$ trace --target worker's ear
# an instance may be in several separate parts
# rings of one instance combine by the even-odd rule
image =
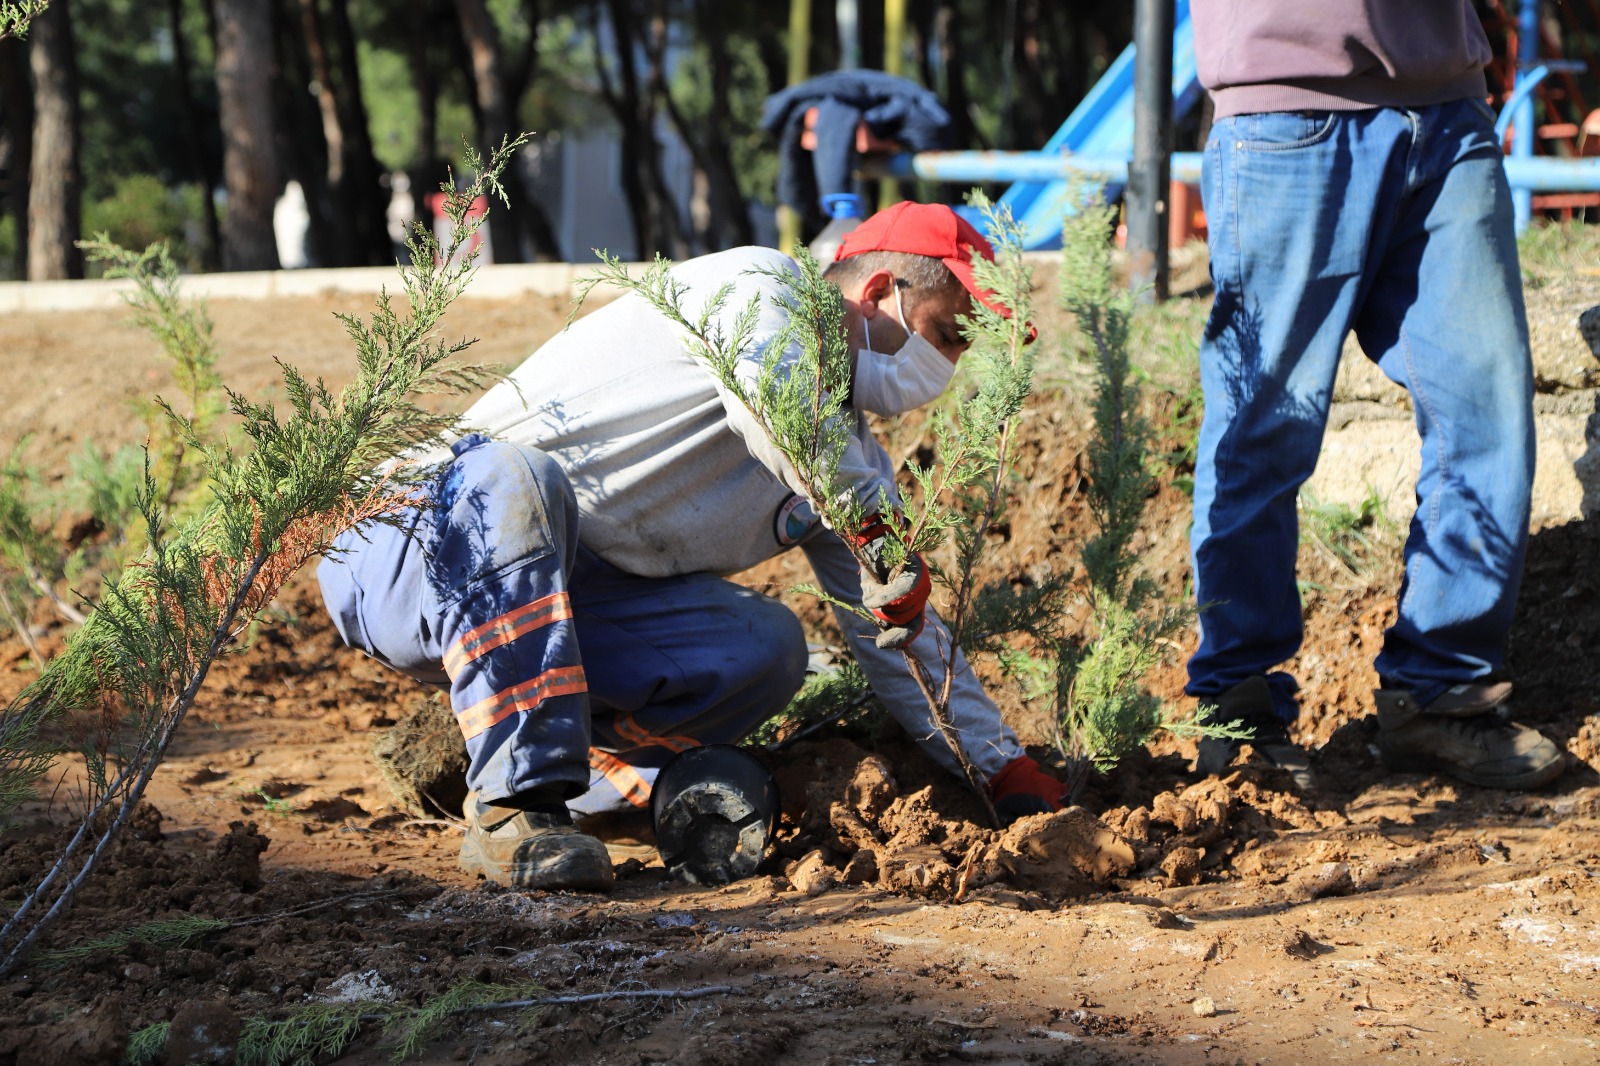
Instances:
[[[862,318],[870,319],[878,313],[880,302],[891,299],[896,285],[894,274],[886,269],[880,269],[868,276],[862,284],[859,301]]]

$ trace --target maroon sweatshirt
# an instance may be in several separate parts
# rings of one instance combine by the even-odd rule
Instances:
[[[1216,117],[1262,112],[1420,106],[1487,94],[1482,69],[1493,55],[1471,0],[1191,0],[1199,78],[1213,96]]]

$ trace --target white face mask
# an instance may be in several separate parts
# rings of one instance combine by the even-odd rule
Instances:
[[[955,365],[927,340],[906,326],[901,307],[899,288],[895,285],[896,317],[907,334],[907,340],[895,354],[877,352],[871,347],[869,320],[863,319],[867,347],[857,350],[853,392],[854,405],[862,410],[886,416],[900,414],[930,402],[942,393],[954,375]]]

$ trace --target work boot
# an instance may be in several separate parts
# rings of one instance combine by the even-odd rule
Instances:
[[[1516,790],[1536,788],[1554,780],[1564,771],[1565,761],[1559,746],[1535,730],[1510,720],[1506,700],[1512,691],[1509,683],[1458,685],[1423,707],[1409,691],[1396,688],[1375,690],[1378,725],[1378,749],[1387,768],[1400,771],[1442,771],[1469,784],[1489,788]]]
[[[491,882],[519,889],[576,890],[609,891],[614,879],[611,860],[604,843],[577,830],[563,804],[550,804],[532,811],[496,806],[481,801],[470,794],[465,805],[467,829],[458,864],[468,874],[480,874]]]
[[[1265,677],[1257,675],[1235,685],[1213,700],[1201,700],[1207,723],[1238,725],[1252,731],[1248,742],[1265,762],[1288,773],[1296,789],[1304,792],[1315,788],[1316,782],[1310,767],[1309,753],[1289,739],[1284,720],[1275,713],[1270,686]],[[1195,770],[1204,776],[1220,776],[1232,762],[1245,741],[1225,738],[1203,738],[1199,743]]]

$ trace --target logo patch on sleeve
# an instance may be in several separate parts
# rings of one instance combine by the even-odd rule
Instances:
[[[774,522],[775,537],[780,546],[789,547],[801,540],[816,524],[817,518],[809,502],[802,496],[796,494],[791,496],[776,510]]]

